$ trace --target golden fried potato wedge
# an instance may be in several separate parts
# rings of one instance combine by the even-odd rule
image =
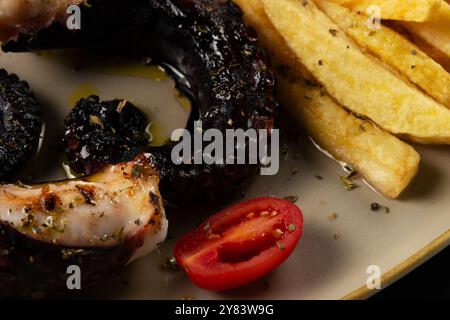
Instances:
[[[336,3],[345,6],[353,11],[364,14],[368,14],[367,8],[373,5],[378,6],[381,10],[381,18],[384,19],[405,21],[405,26],[411,31],[415,33],[432,45],[450,57],[450,1],[438,0],[345,0],[328,0]]]
[[[407,29],[424,39],[424,40],[444,53],[450,58],[450,18],[448,19],[441,19],[437,21],[433,22],[417,23],[404,23]],[[450,5],[446,4],[447,5],[450,9]]]
[[[450,110],[424,94],[417,88],[396,76],[376,60],[361,52],[358,46],[354,44],[336,24],[332,21],[311,1],[285,0],[262,0],[267,14],[272,23],[301,62],[339,103],[357,114],[367,117],[389,132],[421,143],[434,144],[450,144]]]
[[[438,63],[448,72],[450,72],[450,57],[435,47],[433,46],[417,35],[411,32],[407,29],[405,25],[400,22],[396,21],[384,21],[383,24],[384,25],[398,33],[413,43],[422,51]]]
[[[309,72],[299,61],[295,55],[286,44],[284,39],[278,33],[271,23],[266,14],[261,0],[233,0],[241,9],[243,12],[245,21],[257,31],[260,43],[270,53],[275,54],[278,58],[281,61],[285,64],[293,67],[305,77],[311,81],[315,81],[313,77]]]
[[[356,117],[337,104],[319,87],[312,86],[301,80],[293,81],[278,74],[277,96],[280,102],[303,126],[312,139],[335,158],[348,164],[362,175],[368,183],[384,195],[391,198],[397,198],[410,183],[417,174],[420,162],[420,156],[412,147],[379,128],[371,122]]]
[[[443,67],[446,71],[450,73],[450,56],[444,53],[440,50],[427,42],[422,38],[412,33],[409,33],[409,37],[412,41],[415,44],[424,52]]]
[[[356,12],[360,12],[366,14],[371,6],[377,6],[381,11],[381,19],[390,20],[411,21],[415,22],[434,21],[439,13],[441,7],[444,2],[443,0],[328,0],[344,6]]]
[[[448,0],[446,0],[443,4],[442,2],[439,12],[437,21],[438,20],[450,20],[450,1]]]
[[[431,45],[438,49],[449,57],[450,57],[450,4],[446,2],[443,2],[439,11],[436,21],[420,23],[411,22],[407,23],[405,22],[404,24],[410,31],[419,36]]]
[[[416,174],[419,166],[420,156],[410,147],[388,133],[381,130],[371,123],[360,119],[349,113],[336,103],[320,88],[307,85],[305,80],[298,78],[294,82],[277,73],[278,89],[278,99],[283,102],[282,106],[295,118],[302,123],[313,139],[338,160],[346,162],[359,171],[372,186],[388,197],[395,198],[405,189]],[[246,20],[258,33],[263,46],[273,55],[272,60],[277,64],[287,64],[303,76],[303,65],[298,69],[299,63],[297,59],[293,59],[289,55],[293,55],[285,42],[275,29],[265,14],[261,0],[234,0],[243,10]],[[375,149],[369,148],[374,143],[380,151],[371,154]],[[368,128],[367,132],[361,135],[360,128]],[[353,139],[353,131],[357,131],[358,139]],[[307,83],[311,83],[310,78]],[[392,161],[393,166],[389,166]]]
[[[331,2],[324,0],[314,0],[318,7],[355,41],[362,47],[368,50],[393,67],[426,92],[432,97],[450,109],[450,74],[439,64],[423,52],[415,45],[391,29],[382,26],[379,30],[368,29],[366,18],[353,12],[346,8]]]

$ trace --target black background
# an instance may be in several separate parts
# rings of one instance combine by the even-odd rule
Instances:
[[[371,298],[371,300],[411,299],[450,299],[450,247],[449,247],[415,270]]]

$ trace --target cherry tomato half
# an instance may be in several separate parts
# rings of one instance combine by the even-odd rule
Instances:
[[[302,234],[303,216],[299,208],[287,200],[265,197],[267,198],[258,198],[240,203],[223,210],[212,216],[196,229],[179,240],[175,246],[175,257],[179,266],[185,270],[189,278],[198,286],[206,290],[219,291],[235,288],[251,282],[272,271],[288,258],[295,248]]]

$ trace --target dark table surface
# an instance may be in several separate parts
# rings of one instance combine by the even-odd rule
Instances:
[[[375,300],[400,299],[450,299],[450,275],[449,271],[450,267],[450,247],[449,247],[415,270],[371,298]]]

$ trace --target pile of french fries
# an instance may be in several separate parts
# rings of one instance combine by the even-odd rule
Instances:
[[[277,96],[283,107],[302,124],[312,139],[335,158],[348,164],[357,171],[375,188],[387,197],[396,198],[407,188],[419,170],[420,156],[416,150],[401,139],[426,144],[450,144],[450,0],[234,0],[243,10],[245,19],[258,33],[261,44],[270,53],[277,78]]]

